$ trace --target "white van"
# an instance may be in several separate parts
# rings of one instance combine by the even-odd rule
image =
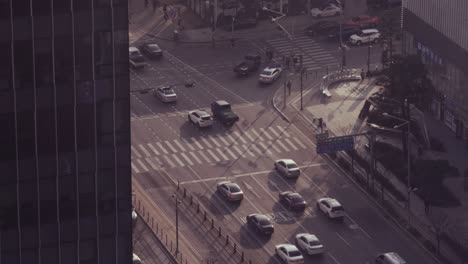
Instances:
[[[381,254],[376,257],[375,262],[377,264],[407,264],[407,263],[401,256],[394,252],[388,252],[390,253],[385,253]]]
[[[132,264],[142,264],[141,260],[134,252],[133,254],[133,259]]]

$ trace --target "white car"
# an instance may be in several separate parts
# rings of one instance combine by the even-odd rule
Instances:
[[[161,87],[156,89],[155,94],[155,96],[159,98],[162,102],[176,102],[177,100],[177,96],[175,92],[172,87],[168,86],[164,86],[166,87]]]
[[[291,159],[279,159],[281,160],[276,160],[274,164],[275,169],[282,175],[289,178],[295,178],[299,177],[300,173],[300,170],[296,163]]]
[[[345,216],[345,212],[343,207],[336,199],[330,198],[322,198],[317,201],[317,205],[318,209],[319,209],[330,218],[341,218]]]
[[[304,263],[304,259],[301,253],[295,245],[287,244],[280,244],[275,246],[275,252],[285,263],[290,264],[299,264]]]
[[[408,263],[397,253],[393,252],[387,252],[389,253],[385,253],[378,255],[375,259],[375,263],[378,264],[385,264],[389,263],[394,264],[392,263],[399,264],[404,264]]]
[[[244,196],[243,192],[237,184],[230,181],[224,181],[217,184],[217,190],[230,201],[240,201],[242,200]]]
[[[211,127],[213,124],[213,120],[212,116],[205,111],[203,110],[193,110],[195,111],[190,111],[188,115],[188,120],[195,125],[200,128],[207,127]]]
[[[279,65],[275,65],[273,66],[269,66],[265,68],[259,76],[259,81],[263,83],[271,83],[273,82],[281,76],[282,70],[281,66]]]
[[[320,240],[315,235],[307,233],[301,233],[296,235],[296,243],[298,247],[307,252],[308,255],[321,254],[324,252],[324,247]]]
[[[342,14],[343,12],[342,8],[339,7],[333,4],[331,4],[322,9],[316,8],[311,9],[311,13],[312,17],[316,18],[334,16],[338,16]]]
[[[359,34],[355,34],[351,36],[349,40],[351,44],[358,45],[369,43],[375,43],[379,41],[380,39],[380,32],[376,29],[366,29],[361,31]]]

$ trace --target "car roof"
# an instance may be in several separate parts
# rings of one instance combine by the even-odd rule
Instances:
[[[270,221],[270,220],[267,216],[260,214],[253,214],[253,216],[259,220],[266,220]]]
[[[295,162],[291,159],[281,159],[277,161],[282,161],[286,164],[295,164]]]
[[[228,186],[237,186],[239,185],[235,183],[230,181],[222,181],[224,182],[219,182],[218,185],[224,184]]]
[[[301,234],[297,234],[305,238],[306,240],[306,241],[310,242],[311,241],[319,241],[318,237],[312,234],[305,233]]]
[[[342,206],[336,199],[330,198],[325,198],[324,200],[328,202],[330,205],[330,206],[334,207],[338,206]]]
[[[388,259],[392,260],[397,263],[406,263],[404,259],[398,254],[394,252],[390,252],[382,254],[385,255]]]
[[[138,48],[134,47],[129,47],[129,52],[139,51]]]
[[[221,105],[229,105],[229,103],[227,101],[223,100],[222,100],[215,101],[216,104]]]
[[[286,251],[290,252],[291,251],[298,251],[297,247],[295,245],[289,244],[281,244],[277,246],[280,246],[286,249]]]
[[[202,117],[205,116],[211,116],[204,110],[194,110],[196,111],[192,111],[194,112],[198,114],[198,115]],[[225,183],[227,182],[223,182],[221,183]]]
[[[380,32],[376,29],[366,29],[362,30],[362,33],[378,33]]]
[[[171,86],[162,86],[164,87],[160,87],[157,89],[166,90],[173,90]]]

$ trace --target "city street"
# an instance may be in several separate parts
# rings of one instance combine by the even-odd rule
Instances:
[[[319,263],[372,263],[377,254],[385,252],[397,252],[410,263],[436,263],[410,238],[395,227],[375,205],[338,170],[315,153],[315,147],[310,139],[314,135],[305,135],[292,124],[285,121],[273,109],[270,103],[271,96],[290,76],[284,71],[282,77],[271,85],[261,85],[258,81],[258,71],[246,77],[237,77],[231,69],[248,53],[257,52],[263,56],[265,48],[273,48],[276,60],[290,51],[301,52],[304,56],[304,65],[312,72],[339,68],[341,61],[341,51],[337,50],[337,44],[321,39],[302,36],[295,38],[293,42],[277,37],[265,40],[238,40],[233,48],[226,43],[214,48],[209,44],[183,44],[161,45],[165,51],[162,60],[148,61],[149,66],[141,70],[131,70],[132,100],[131,104],[132,132],[132,174],[146,191],[175,222],[172,193],[175,185],[179,183],[198,199],[225,231],[229,233],[253,263],[281,263],[280,259],[274,254],[274,246],[286,242],[294,244],[295,234],[307,232],[317,235],[327,250],[320,256],[306,257],[306,263],[313,261]],[[241,118],[233,127],[228,128],[215,121],[212,128],[200,129],[187,121],[188,110],[201,109],[210,110],[210,104],[217,100],[225,100],[232,104],[233,111]],[[265,214],[274,222],[275,231],[271,238],[262,238],[246,225],[246,216],[253,213]],[[342,221],[331,220],[316,209],[316,200],[323,197],[335,198],[343,204],[346,214]],[[228,179],[239,184],[246,196],[239,205],[228,202],[216,192],[216,183]],[[300,193],[309,204],[303,214],[292,213],[277,201],[281,191],[295,191]],[[273,161],[282,158],[291,158],[300,166],[302,174],[296,181],[283,178],[273,168]],[[185,224],[190,219],[182,218],[181,231],[199,253],[202,259],[214,254],[208,244]],[[176,103],[162,103],[151,93],[139,93],[138,90],[160,87],[164,85],[173,85],[178,98]],[[365,67],[367,62],[368,46],[348,47],[347,62],[354,67]],[[370,63],[380,61],[380,46],[371,48]],[[183,85],[187,82],[195,82],[195,87],[188,88]]]

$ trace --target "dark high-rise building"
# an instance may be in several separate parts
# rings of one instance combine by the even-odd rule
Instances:
[[[0,0],[0,264],[72,264],[77,263],[102,264],[131,263],[132,248],[131,227],[131,190],[130,143],[127,0]]]

